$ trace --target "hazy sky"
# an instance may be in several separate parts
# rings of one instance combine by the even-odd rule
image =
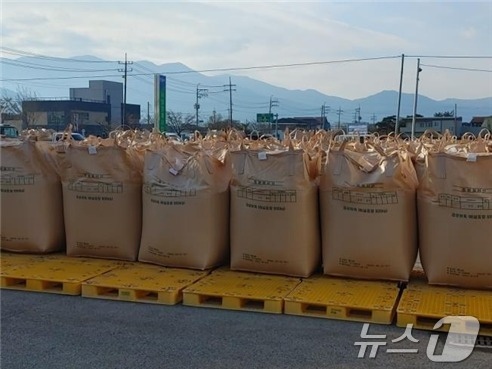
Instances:
[[[395,1],[381,2],[255,2],[251,1],[235,2],[97,1],[57,1],[2,1],[2,46],[45,55],[67,57],[90,54],[104,59],[121,60],[126,50],[130,60],[149,60],[158,64],[180,62],[194,69],[199,69],[296,63],[398,55],[492,55],[492,2],[454,2],[444,1],[406,2]],[[400,59],[353,63],[235,72],[284,87],[295,89],[316,89],[324,93],[353,99],[366,96],[386,89],[398,90],[400,67]],[[424,65],[420,83],[420,93],[436,99],[449,97],[475,98],[492,96],[492,73],[435,68],[428,65],[487,70],[492,71],[492,59],[439,59],[423,57],[421,61]],[[408,58],[405,62],[404,92],[413,92],[415,87],[416,58]]]

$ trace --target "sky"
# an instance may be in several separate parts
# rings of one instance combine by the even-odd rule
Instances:
[[[473,59],[436,58],[428,56],[492,56],[492,1],[472,2],[431,1],[341,2],[277,2],[231,1],[227,2],[107,1],[59,1],[55,2],[2,0],[1,5],[1,41],[3,47],[51,56],[64,57],[91,55],[110,60],[122,60],[126,51],[130,61],[148,60],[158,64],[180,62],[196,70],[327,61],[395,56],[391,59],[230,72],[291,89],[316,89],[325,94],[352,99],[365,97],[383,90],[398,90],[401,64],[400,54],[405,53],[403,91],[413,93],[415,89],[416,56],[422,56],[419,93],[435,99],[456,98],[472,99],[492,96],[492,58]],[[466,68],[474,71],[457,70],[448,68]]]

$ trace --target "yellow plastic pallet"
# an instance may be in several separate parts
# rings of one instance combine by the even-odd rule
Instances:
[[[72,295],[80,295],[82,282],[86,280],[115,268],[118,266],[118,262],[97,259],[77,258],[72,258],[61,254],[43,255],[28,255],[5,253],[1,253],[1,288],[8,289],[53,293]]]
[[[285,298],[285,314],[355,321],[385,324],[391,324],[395,313],[399,292],[398,283],[347,279],[317,275],[307,279],[304,279],[300,285]]]
[[[85,297],[126,301],[152,303],[172,305],[179,303],[182,299],[182,290],[196,281],[202,278],[210,272],[206,271],[197,271],[173,268],[168,268],[160,266],[138,263],[132,263],[115,269],[84,282],[82,286],[82,296]]]
[[[183,304],[190,306],[207,307],[260,312],[281,314],[283,311],[283,298],[290,292],[300,283],[300,279],[275,275],[268,275],[253,273],[231,271],[223,268],[221,268],[189,287],[183,291]]]
[[[477,318],[481,325],[479,335],[492,336],[492,291],[464,289],[454,288],[442,286],[432,286],[419,281],[411,281],[408,286],[403,292],[397,311],[397,326],[404,327],[408,324],[412,324],[416,329],[432,330],[436,322],[446,316],[456,315],[459,316],[472,316]],[[439,330],[444,331],[449,330],[449,326],[445,325]]]

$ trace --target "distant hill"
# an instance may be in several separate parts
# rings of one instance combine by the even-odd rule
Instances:
[[[268,112],[270,95],[279,100],[279,106],[273,108],[273,113],[278,113],[280,117],[305,116],[319,116],[321,112],[321,105],[325,103],[330,106],[329,121],[335,122],[339,119],[335,112],[339,108],[344,111],[341,117],[341,122],[351,122],[354,118],[355,109],[360,106],[362,121],[370,122],[374,113],[377,122],[387,115],[396,115],[398,92],[386,90],[364,98],[352,100],[324,94],[313,89],[303,90],[292,90],[273,85],[248,77],[225,74],[210,76],[195,72],[184,64],[178,63],[171,63],[159,65],[143,60],[132,63],[128,79],[128,102],[141,105],[142,117],[147,115],[147,102],[150,102],[152,115],[153,95],[153,73],[161,73],[166,75],[168,79],[167,101],[168,109],[185,113],[194,114],[197,86],[208,89],[208,96],[200,99],[200,119],[206,120],[214,111],[227,117],[229,106],[229,94],[225,90],[230,76],[237,89],[233,93],[233,109],[234,119],[247,120],[254,120],[257,113]],[[14,82],[4,81],[1,86],[11,94],[19,88],[26,88],[34,92],[41,98],[68,98],[70,87],[87,87],[89,79],[102,79],[123,82],[122,73],[117,70],[123,67],[115,61],[107,61],[91,56],[84,55],[68,59],[23,57],[14,60],[0,58],[2,79],[40,79]],[[464,121],[468,121],[474,116],[492,115],[492,97],[472,100],[455,99],[435,100],[419,94],[418,113],[427,116],[444,111],[452,111],[457,103],[458,116],[462,116]],[[413,94],[402,94],[401,116],[411,115],[413,111]],[[55,77],[65,79],[50,79]]]

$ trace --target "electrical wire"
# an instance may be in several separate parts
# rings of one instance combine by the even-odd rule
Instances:
[[[112,69],[74,69],[59,67],[61,68],[32,64],[34,63],[29,63],[6,58],[2,58],[0,61],[0,64],[4,64],[11,65],[24,68],[39,70],[55,71],[60,72],[88,73],[100,72],[115,71],[119,70],[114,68]]]
[[[422,64],[421,62],[420,66],[430,67],[431,68],[446,69],[463,71],[480,72],[485,72],[492,73],[492,70],[486,69],[469,68],[463,67],[455,67],[438,65],[426,64]]]
[[[277,64],[258,66],[240,67],[222,68],[218,68],[198,70],[172,71],[162,71],[159,73],[168,75],[210,72],[221,72],[228,71],[249,70],[262,69],[283,68],[305,66],[322,65],[343,63],[347,63],[379,60],[400,58],[400,56],[382,56],[380,57],[335,60],[329,61],[309,62],[301,63],[281,64]],[[62,77],[44,78],[39,78],[10,79],[1,79],[0,81],[29,80],[63,79],[87,78],[85,77]],[[135,75],[150,75],[155,73],[136,73]],[[104,76],[93,76],[96,77],[114,77],[114,75],[106,75]],[[226,86],[224,85],[219,87]]]
[[[425,58],[446,59],[492,59],[492,56],[480,55],[482,56],[476,55],[478,56],[468,55],[406,55],[405,53],[405,58]]]
[[[97,60],[87,60],[70,58],[56,57],[43,55],[30,52],[24,51],[19,50],[3,46],[0,46],[1,52],[9,54],[23,56],[41,59],[54,60],[69,62],[97,63],[116,63],[119,61]]]

